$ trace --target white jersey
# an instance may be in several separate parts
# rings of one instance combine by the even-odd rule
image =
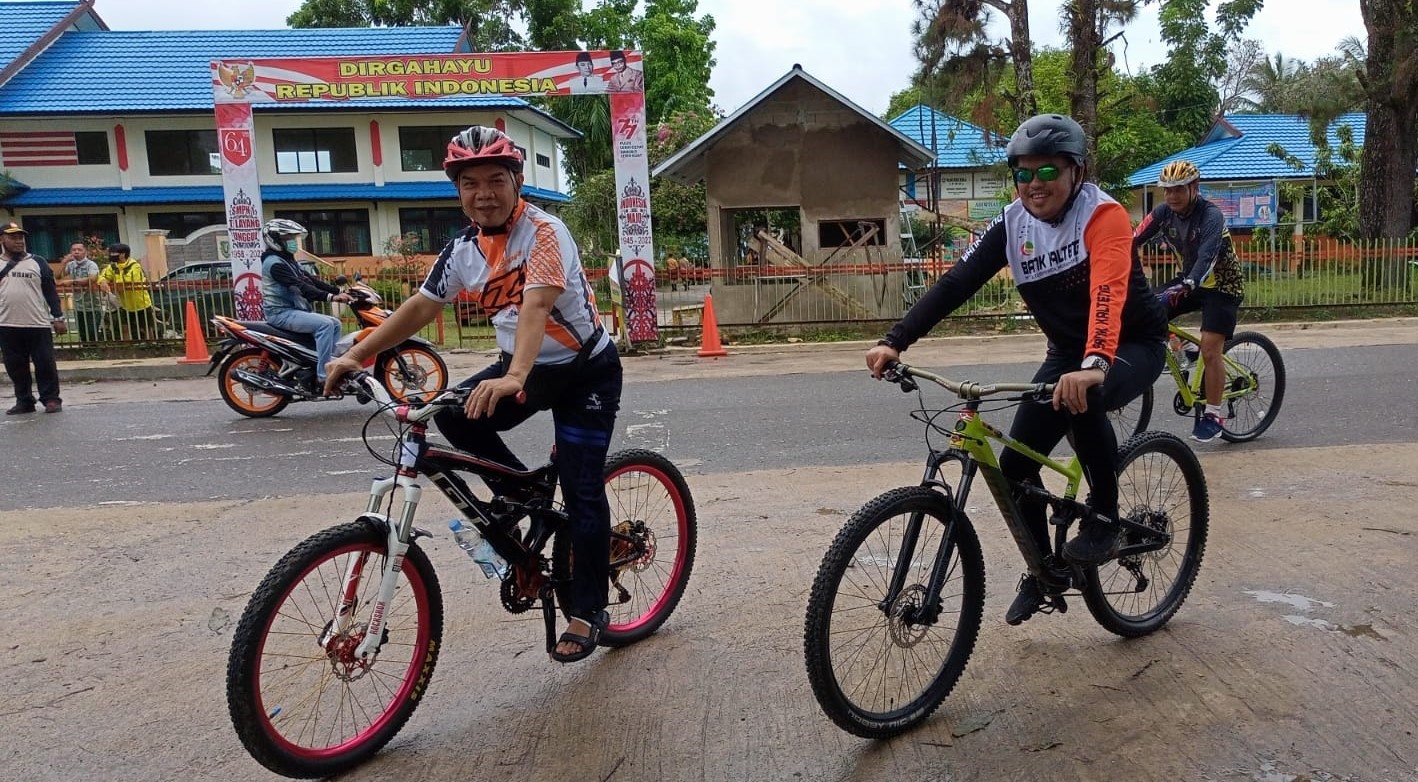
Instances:
[[[551,310],[543,342],[535,364],[561,364],[571,362],[589,341],[595,341],[588,355],[596,355],[611,343],[610,337],[601,326],[593,292],[582,269],[578,250],[564,222],[523,200],[517,206],[505,232],[468,231],[453,239],[444,249],[422,285],[421,294],[436,301],[450,302],[466,291],[491,315],[498,346],[503,353],[513,353],[523,291],[530,288],[554,287],[562,289]]]

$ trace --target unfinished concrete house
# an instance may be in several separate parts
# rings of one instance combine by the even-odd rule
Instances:
[[[721,323],[736,325],[776,325],[899,317],[905,309],[912,265],[903,258],[898,163],[915,170],[931,163],[930,151],[794,65],[793,69],[719,124],[657,167],[653,174],[688,184],[705,181],[707,194],[708,241],[716,315]]]

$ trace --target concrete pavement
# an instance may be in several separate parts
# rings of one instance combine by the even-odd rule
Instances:
[[[709,376],[737,376],[792,372],[856,370],[863,367],[861,355],[872,341],[820,343],[786,343],[762,345],[727,345],[729,357],[705,360],[696,356],[697,347],[673,347],[653,350],[626,357],[627,375],[646,380]],[[1418,344],[1418,317],[1313,322],[1241,324],[1237,331],[1256,330],[1269,335],[1282,349],[1399,344]],[[974,335],[925,339],[911,350],[907,360],[929,366],[1035,361],[1042,353],[1043,337],[1036,333],[1010,334],[986,332]],[[60,361],[60,384],[200,378],[208,372],[206,364],[180,364],[176,356],[159,358]],[[441,351],[453,379],[466,377],[488,365],[494,355],[491,351],[454,349]],[[8,375],[0,371],[0,384],[10,385]]]

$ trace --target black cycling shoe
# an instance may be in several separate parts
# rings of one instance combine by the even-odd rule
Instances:
[[[1032,575],[1026,574],[1021,577],[1017,590],[1017,594],[1007,611],[1005,617],[1006,623],[1012,626],[1018,625],[1032,617],[1036,613],[1046,604],[1046,598],[1036,578]]]
[[[1118,528],[1112,524],[1092,519],[1081,521],[1079,534],[1065,545],[1064,550],[1065,557],[1074,562],[1086,565],[1095,565],[1108,559],[1116,553],[1119,543]]]

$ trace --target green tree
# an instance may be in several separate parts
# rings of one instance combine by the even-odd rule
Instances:
[[[707,239],[705,184],[687,186],[662,177],[651,182],[652,218],[656,244],[661,247],[701,246]],[[593,173],[582,181],[572,202],[563,209],[563,216],[581,246],[593,254],[612,252],[618,244],[617,210],[614,170],[607,168]],[[676,113],[652,128],[649,134],[649,160],[652,168],[712,128],[720,118],[707,110]]]
[[[887,108],[881,117],[889,122],[917,105],[924,104],[923,90],[914,84],[892,94],[889,99]]]
[[[1353,129],[1347,123],[1333,128],[1340,144],[1333,148],[1328,142],[1327,133],[1329,123],[1312,123],[1311,140],[1315,147],[1313,178],[1319,184],[1316,189],[1319,222],[1315,227],[1322,234],[1352,242],[1359,238],[1358,190],[1360,150],[1354,143]],[[1271,143],[1266,150],[1298,172],[1304,172],[1308,166],[1278,143]],[[1308,197],[1307,185],[1282,185],[1281,192],[1282,199],[1293,203]]]
[[[1366,99],[1367,121],[1359,182],[1359,233],[1365,239],[1403,238],[1412,230],[1413,195],[1415,179],[1414,162],[1418,157],[1418,8],[1412,0],[1360,0],[1360,8],[1368,34],[1366,63],[1360,78]]]
[[[1228,53],[1241,43],[1241,36],[1252,17],[1264,5],[1264,0],[1221,0],[1216,7],[1216,29],[1212,29],[1207,19],[1212,0],[1160,0],[1159,26],[1162,38],[1169,46],[1168,59],[1152,71],[1159,91],[1158,98],[1163,124],[1193,140],[1200,138],[1210,128],[1219,109],[1221,97],[1217,87],[1225,80],[1228,69]]]
[[[913,0],[918,15],[912,26],[915,54],[920,65],[914,84],[925,88],[929,94],[941,97],[930,105],[948,107],[958,103],[968,94],[978,91],[993,98],[1005,73],[1012,72],[1015,89],[1001,93],[1019,115],[1030,116],[1038,111],[1033,86],[1032,59],[1027,0]],[[1010,30],[1009,38],[1002,41],[991,40],[987,27],[993,20],[992,11],[1003,16]]]
[[[1097,145],[1102,128],[1099,123],[1100,105],[1110,97],[1102,88],[1102,83],[1112,71],[1113,59],[1106,47],[1121,34],[1109,35],[1114,27],[1128,24],[1136,15],[1140,0],[1069,0],[1063,4],[1063,28],[1067,33],[1072,55],[1070,69],[1071,81],[1069,113],[1087,131],[1089,163],[1096,163]]]
[[[467,28],[472,41],[473,51],[511,51],[523,48],[526,42],[516,28],[526,10],[524,0],[304,0],[301,6],[287,18],[287,24],[293,28],[389,26],[427,26],[456,25]]]
[[[1096,121],[1098,130],[1094,175],[1100,185],[1119,197],[1127,197],[1126,181],[1131,172],[1187,147],[1187,140],[1158,123],[1152,78],[1147,75],[1132,77],[1109,68],[1101,74],[1098,89],[1102,96]],[[1034,54],[1034,80],[1041,112],[1070,113],[1073,87],[1072,52],[1063,49],[1043,48]],[[1011,128],[1024,118],[1014,116],[1007,107],[999,106],[988,124],[998,128]]]

